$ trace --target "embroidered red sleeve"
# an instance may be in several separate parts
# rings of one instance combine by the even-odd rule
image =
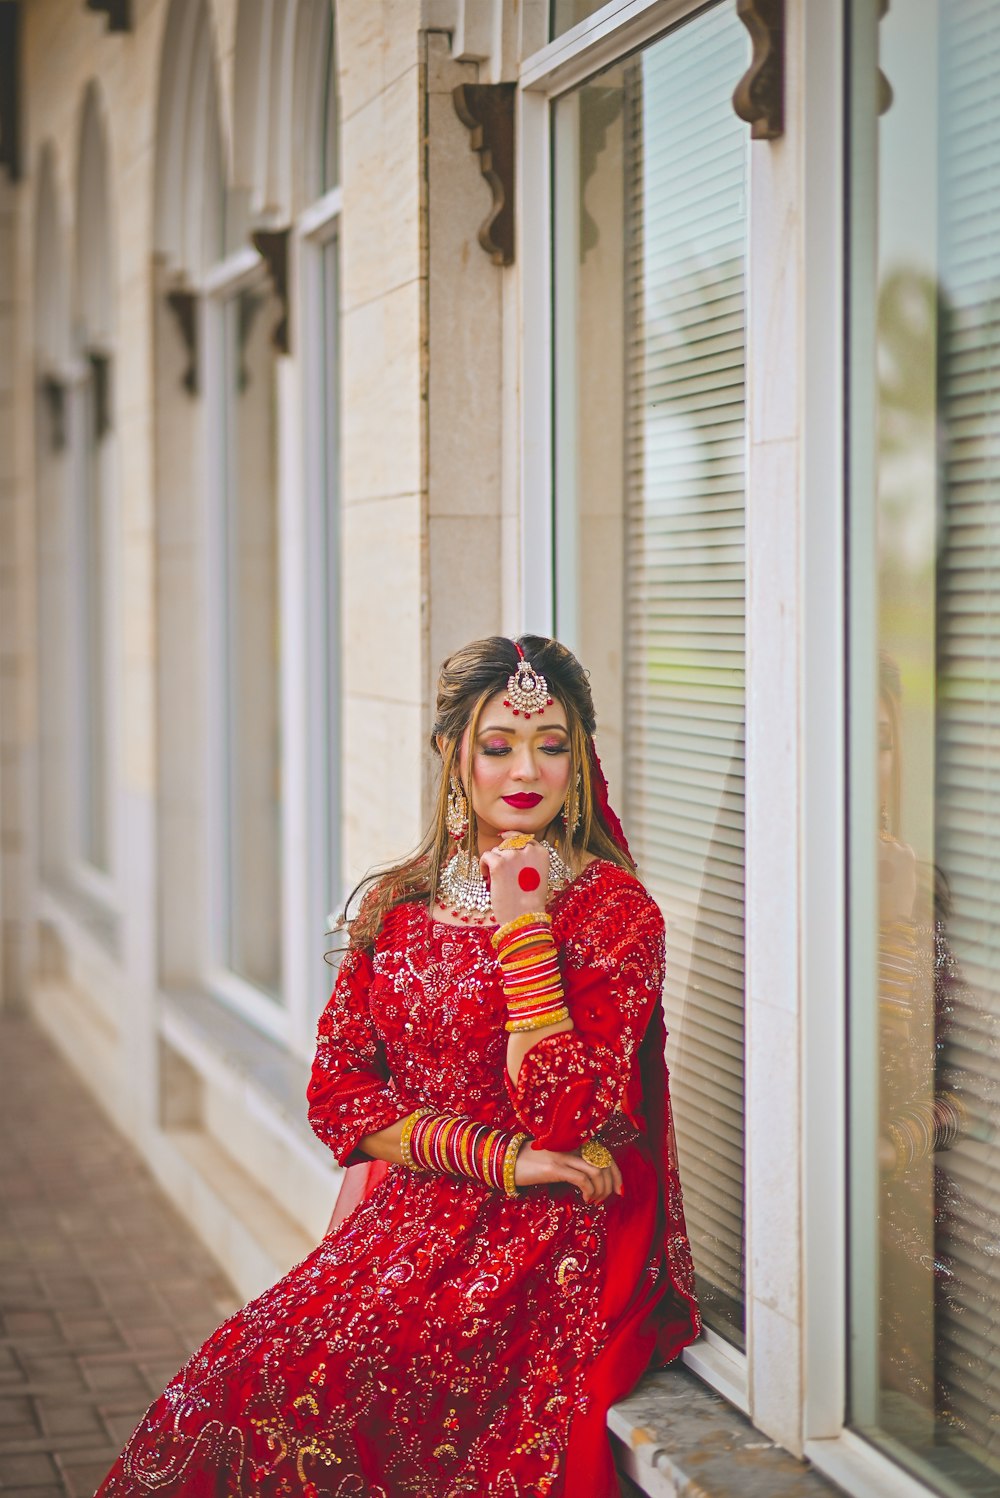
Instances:
[[[362,949],[351,948],[343,958],[331,998],[319,1020],[316,1051],[307,1092],[309,1122],[315,1133],[344,1166],[368,1159],[357,1147],[360,1139],[406,1116],[413,1109],[396,1088],[386,1064],[384,1048],[370,1017],[367,993],[374,972],[370,955]]]
[[[665,939],[662,915],[644,889],[637,883],[618,887],[607,907],[592,912],[593,920],[571,935],[561,949],[564,988],[574,1030],[549,1036],[536,1043],[523,1058],[516,1084],[507,1076],[508,1091],[521,1126],[533,1136],[533,1147],[572,1151],[591,1138],[619,1108],[636,1128],[642,1128],[634,1069],[635,1056],[655,1005],[660,1002],[665,970]]]

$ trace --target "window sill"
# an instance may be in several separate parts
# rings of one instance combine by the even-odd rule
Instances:
[[[254,1093],[283,1131],[299,1145],[327,1161],[328,1155],[308,1125],[306,1114],[306,1091],[310,1070],[309,1064],[290,1052],[281,1042],[263,1033],[231,1007],[208,992],[194,989],[172,989],[161,992],[160,1027],[165,1037],[200,1072],[210,1077],[222,1067]]]
[[[818,1498],[840,1492],[807,1463],[801,1462],[766,1438],[748,1419],[685,1367],[678,1365],[646,1376],[631,1395],[610,1409],[608,1421],[618,1471],[650,1498],[675,1498],[696,1493],[701,1498]]]

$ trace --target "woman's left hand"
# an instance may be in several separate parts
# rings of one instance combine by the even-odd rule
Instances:
[[[489,885],[492,909],[499,924],[503,925],[523,914],[545,910],[548,894],[548,853],[540,843],[533,839],[522,847],[508,849],[494,848],[481,856],[480,867]],[[502,840],[519,836],[515,830],[502,833]]]

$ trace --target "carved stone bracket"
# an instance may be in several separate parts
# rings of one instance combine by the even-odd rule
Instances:
[[[188,356],[188,363],[182,381],[184,389],[192,396],[198,395],[198,298],[194,292],[183,288],[175,288],[166,294],[166,303],[176,322]]]
[[[278,352],[286,354],[290,353],[288,279],[288,258],[289,228],[274,231],[258,230],[252,233],[252,243],[267,265],[274,291],[281,304],[282,314],[272,333],[272,344]]]
[[[750,66],[737,85],[732,98],[736,115],[751,125],[751,138],[771,140],[784,134],[784,0],[736,0],[738,16],[749,32],[753,46]]]
[[[91,369],[93,397],[93,430],[94,440],[98,443],[107,435],[111,428],[111,357],[105,353],[89,350],[87,356]]]
[[[479,243],[497,265],[508,266],[514,262],[514,175],[515,171],[514,128],[515,83],[466,84],[455,86],[452,95],[458,117],[470,132],[471,148],[479,154],[482,174],[491,188],[493,205],[478,234]]]
[[[128,32],[132,30],[131,17],[131,0],[86,0],[87,8],[93,11],[105,13],[108,18],[108,32]]]
[[[20,9],[17,0],[0,0],[0,168],[6,168],[11,182],[20,180],[20,76],[19,67],[20,45],[19,37],[20,23]]]
[[[52,452],[62,452],[66,446],[66,392],[64,383],[50,373],[41,377],[39,388],[48,410],[49,418],[49,432],[50,448]]]

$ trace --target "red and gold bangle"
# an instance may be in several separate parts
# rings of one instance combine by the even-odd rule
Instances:
[[[404,1163],[414,1170],[429,1170],[444,1174],[460,1175],[514,1196],[513,1175],[518,1151],[528,1136],[490,1127],[458,1115],[436,1114],[431,1108],[419,1108],[405,1120],[401,1136],[401,1147]]]
[[[522,915],[500,927],[492,939],[503,974],[503,990],[508,1012],[505,1028],[508,1033],[520,1033],[556,1024],[568,1018],[557,952],[551,933],[551,918],[544,911]]]
[[[411,1139],[415,1126],[422,1117],[432,1114],[433,1110],[428,1107],[420,1107],[406,1118],[403,1125],[400,1141],[401,1152],[403,1157],[403,1163],[412,1169],[416,1168],[411,1148]]]
[[[502,1169],[502,1178],[503,1188],[507,1196],[517,1196],[517,1191],[514,1178],[517,1160],[521,1148],[529,1136],[523,1133],[515,1133],[509,1140],[504,1153]]]

